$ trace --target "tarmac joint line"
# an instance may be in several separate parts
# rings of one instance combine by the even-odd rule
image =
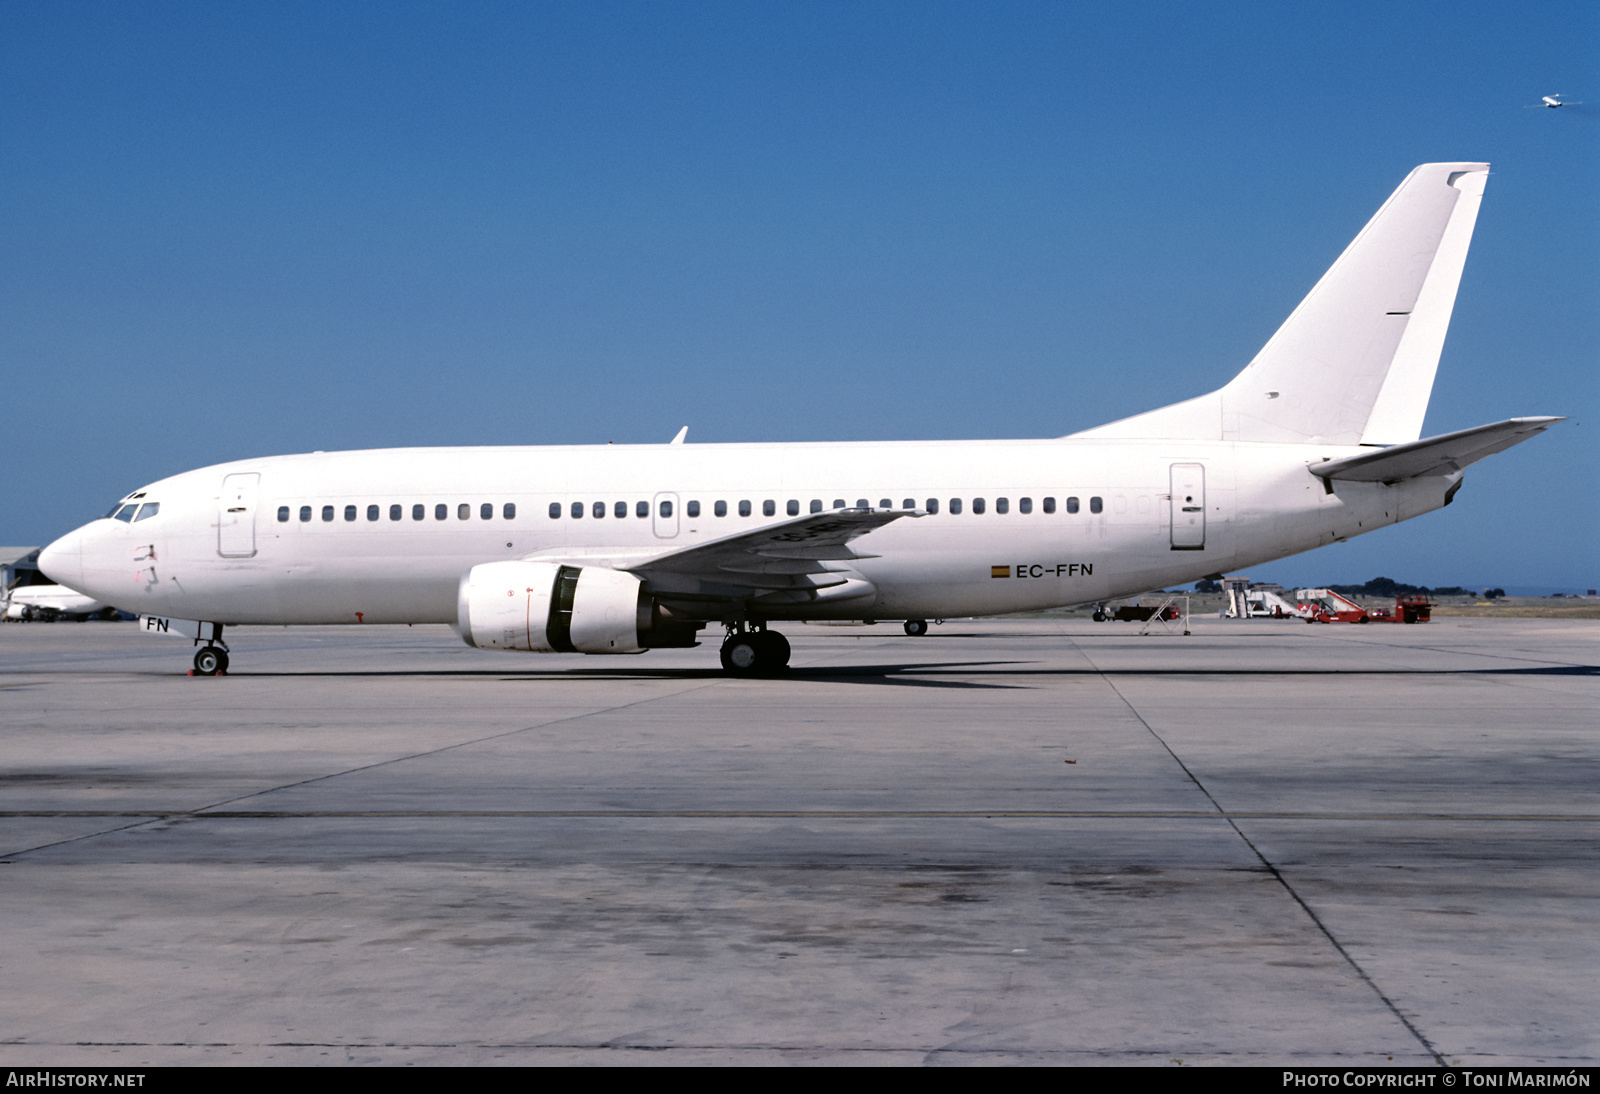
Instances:
[[[1398,1007],[1344,946],[1284,875],[1240,828],[1234,818],[1227,813],[1205,785],[1125,696],[1110,677],[1106,675],[1105,681],[1130,712],[1171,758],[1262,865],[1301,909],[1340,956],[1441,1068],[1449,1066],[1443,1055]],[[1074,639],[1073,644],[1087,663],[1093,666],[1093,659]]]

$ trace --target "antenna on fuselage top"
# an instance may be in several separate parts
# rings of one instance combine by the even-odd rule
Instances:
[[[680,445],[684,443],[688,430],[688,426],[684,425],[669,443],[672,445]]]

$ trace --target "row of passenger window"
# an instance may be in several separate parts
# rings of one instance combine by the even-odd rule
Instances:
[[[587,513],[595,519],[607,517],[607,502],[597,501],[589,504],[573,501],[566,510],[560,502],[549,503],[549,519],[560,519],[565,511],[573,519],[582,519]],[[438,521],[450,520],[451,506],[442,502],[433,505],[433,518]],[[409,507],[412,521],[426,521],[428,507],[420,502]],[[617,519],[627,518],[630,506],[624,501],[615,501],[609,511]],[[455,508],[456,520],[472,520],[472,504],[460,502]],[[984,497],[971,498],[971,512],[978,516],[987,513],[988,503]],[[496,506],[486,501],[478,506],[479,520],[493,520]],[[397,503],[388,505],[388,520],[403,521],[406,507]],[[946,511],[955,516],[963,513],[965,505],[963,498],[949,498]],[[1030,496],[1017,499],[1017,512],[1028,515],[1034,511],[1034,501]],[[633,512],[636,518],[650,517],[650,502],[641,500],[634,503]],[[380,521],[383,509],[377,503],[365,506],[366,521]],[[322,505],[319,517],[324,522],[334,522],[338,511],[335,505]],[[358,505],[348,504],[343,507],[343,521],[356,522],[360,514]],[[994,499],[994,512],[1007,515],[1012,508],[1009,497]],[[1043,497],[1038,508],[1045,514],[1057,512],[1057,498]],[[763,517],[777,516],[777,501],[769,499],[760,503]],[[685,504],[685,515],[698,519],[703,509],[698,499]],[[727,517],[730,503],[720,499],[711,505],[715,517]],[[1065,498],[1065,512],[1076,515],[1080,510],[1080,499],[1074,495]],[[931,515],[941,512],[941,499],[926,498],[922,507]],[[737,501],[738,516],[751,517],[755,508],[750,500]],[[516,504],[507,502],[501,506],[501,520],[513,520],[516,516]],[[673,517],[673,501],[665,498],[658,503],[660,517]],[[789,498],[785,506],[787,516],[800,516],[801,501]],[[292,507],[284,504],[277,509],[277,522],[290,523]],[[298,514],[299,522],[312,522],[314,506],[301,505]],[[1089,498],[1089,513],[1098,514],[1104,509],[1101,496]],[[825,512],[822,499],[812,499],[809,504],[810,514]],[[135,520],[153,515],[158,507],[148,502]],[[114,514],[125,521],[133,515],[134,506],[126,506]],[[905,498],[900,508],[908,510],[917,508],[915,499]],[[834,499],[832,509],[848,508],[844,499]],[[891,499],[881,499],[878,508],[894,509]],[[855,508],[870,508],[869,499],[857,499]]]
[[[409,508],[412,521],[424,521],[427,517],[427,506],[418,502]],[[451,505],[440,503],[433,507],[434,520],[443,521],[450,519]],[[472,519],[472,504],[461,503],[455,507],[456,518],[463,521]],[[493,520],[495,515],[494,503],[484,502],[479,507],[479,520]],[[375,503],[365,506],[365,520],[375,522],[381,519],[381,507]],[[401,521],[404,517],[404,505],[391,503],[388,508],[388,520]],[[343,520],[354,523],[358,518],[358,506],[351,504],[343,506]],[[333,522],[336,517],[336,506],[323,504],[320,515],[323,522]],[[505,503],[501,508],[502,520],[514,520],[516,515],[516,503]],[[298,516],[300,522],[310,522],[313,518],[313,505],[301,505]],[[291,506],[278,506],[277,521],[286,524],[291,518]]]
[[[587,513],[594,519],[604,519],[609,511],[605,501],[587,503],[574,501],[566,508],[559,502],[551,502],[548,511],[550,520],[561,519],[565,511],[573,519],[582,519]],[[630,506],[624,501],[615,501],[609,509],[616,519],[627,518]],[[712,502],[712,514],[717,517],[727,517],[730,504],[723,499]],[[981,515],[988,511],[988,499],[977,497],[971,500],[971,513]],[[1034,501],[1030,496],[1017,499],[1017,511],[1027,515],[1034,511]],[[698,518],[703,508],[699,500],[689,500],[685,506],[686,517]],[[638,519],[650,517],[649,502],[641,500],[634,503],[633,512]],[[1051,514],[1057,512],[1057,498],[1045,497],[1039,502],[1042,513]],[[663,498],[658,505],[659,515],[665,519],[673,516],[673,500]],[[762,516],[769,517],[777,516],[777,501],[769,499],[761,503]],[[948,501],[948,513],[958,515],[964,511],[964,499],[951,497]],[[753,502],[741,499],[737,504],[738,516],[745,517],[753,516]],[[994,511],[999,514],[1010,513],[1010,498],[1000,497],[994,500]],[[1074,495],[1065,498],[1065,512],[1073,514],[1080,512],[1080,499]],[[785,506],[788,517],[801,515],[801,501],[789,498]],[[923,508],[932,515],[940,512],[941,502],[939,498],[926,498]],[[1089,499],[1089,512],[1097,514],[1103,511],[1102,497],[1094,496]],[[808,511],[813,514],[825,512],[822,499],[811,499]],[[899,508],[910,510],[917,508],[915,499],[905,498]],[[843,509],[849,507],[844,499],[834,499],[831,509]],[[884,509],[895,508],[891,499],[880,499],[878,507]],[[869,499],[856,500],[855,508],[870,508]]]

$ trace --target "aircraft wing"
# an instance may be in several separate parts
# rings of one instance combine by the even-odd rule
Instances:
[[[910,514],[904,510],[850,508],[808,515],[665,554],[624,568],[650,580],[653,585],[673,585],[673,576],[690,578],[706,584],[739,586],[745,589],[817,589],[846,582],[853,572],[849,561],[874,556],[857,553],[849,543],[864,534]]]
[[[1393,483],[1422,476],[1450,474],[1484,458],[1513,446],[1542,432],[1563,417],[1529,417],[1513,419],[1387,447],[1365,454],[1308,465],[1312,474],[1325,480]]]
[[[759,597],[789,600],[835,599],[875,591],[852,567],[851,561],[877,556],[856,552],[850,545],[854,539],[903,517],[923,515],[920,511],[871,508],[848,508],[807,515],[690,546],[645,552],[597,549],[585,551],[555,550],[528,557],[586,565],[601,565],[631,573],[648,581],[652,590],[684,598],[720,600]]]

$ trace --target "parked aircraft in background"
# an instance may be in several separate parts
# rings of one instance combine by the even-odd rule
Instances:
[[[925,631],[927,618],[1003,613],[1107,601],[1292,555],[1441,508],[1457,494],[1465,466],[1536,435],[1558,417],[1517,418],[1425,439],[1418,439],[1489,165],[1437,162],[1413,170],[1250,364],[1226,386],[1207,395],[1063,438],[1027,441],[689,445],[538,447],[326,452],[236,461],[171,477],[133,491],[104,516],[49,545],[39,563],[58,582],[145,615],[144,626],[195,638],[197,672],[225,670],[224,624],[452,623],[466,643],[485,649],[616,654],[695,645],[704,626],[722,626],[721,663],[734,673],[777,669],[789,661],[789,644],[770,624],[794,619],[904,620],[908,634]]]
[[[118,614],[115,609],[93,598],[56,584],[39,584],[15,587],[7,592],[3,618],[8,621],[53,620],[64,617],[72,618],[83,621],[93,614],[109,620]]]

